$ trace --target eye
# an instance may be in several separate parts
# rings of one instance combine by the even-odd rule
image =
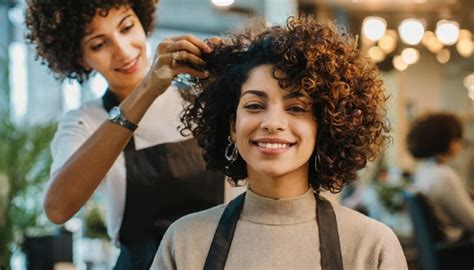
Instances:
[[[251,104],[247,104],[243,107],[247,110],[253,112],[259,111],[264,109],[264,106],[258,103],[249,103]]]
[[[304,113],[309,112],[309,108],[310,108],[309,106],[297,105],[293,105],[288,107],[287,111],[294,113]]]
[[[90,48],[94,51],[97,51],[104,47],[105,46],[105,42],[101,42],[99,43],[94,45]]]
[[[131,22],[130,24],[123,28],[121,32],[124,33],[128,33],[134,26],[133,22],[132,24]]]

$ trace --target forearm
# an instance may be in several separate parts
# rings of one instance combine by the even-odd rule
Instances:
[[[52,222],[57,223],[63,223],[72,217],[87,201],[91,196],[107,173],[130,139],[132,135],[131,131],[107,120],[89,137],[59,170],[54,175],[45,197],[44,206],[47,215]],[[126,117],[133,122],[138,123],[157,96],[153,91],[150,91],[141,86],[122,102],[121,107]]]

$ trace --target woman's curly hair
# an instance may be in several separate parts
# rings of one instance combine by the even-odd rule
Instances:
[[[361,55],[353,38],[342,29],[331,23],[319,23],[312,17],[308,16],[290,17],[284,27],[276,26],[264,28],[263,32],[256,34],[249,30],[244,34],[231,34],[228,40],[216,45],[212,53],[204,56],[211,76],[203,82],[204,90],[196,96],[194,102],[187,106],[181,117],[184,127],[180,130],[184,134],[191,132],[203,150],[208,169],[224,171],[234,184],[247,177],[246,162],[239,156],[235,162],[230,162],[224,157],[230,131],[230,122],[235,119],[240,96],[241,87],[252,69],[260,65],[269,64],[273,65],[273,77],[278,80],[280,87],[292,91],[304,91],[310,95],[313,101],[313,111],[318,123],[317,146],[311,158],[318,156],[317,172],[314,166],[310,166],[310,183],[314,188],[321,187],[335,193],[340,191],[344,185],[356,179],[356,171],[366,166],[368,160],[374,160],[387,140],[389,131],[385,107],[387,98],[382,87],[382,81],[377,78],[378,72],[374,64]]]
[[[422,116],[416,119],[411,126],[406,138],[408,150],[414,157],[418,159],[435,157],[438,155],[447,153],[449,151],[450,143],[455,140],[461,140],[463,137],[463,128],[461,120],[456,115],[449,113],[444,113],[441,112],[437,113],[433,113]]]
[[[66,78],[75,79],[81,83],[88,79],[91,72],[83,68],[80,64],[82,56],[82,51],[80,47],[80,42],[84,35],[86,29],[98,11],[101,16],[107,16],[108,12],[111,8],[117,8],[123,6],[130,6],[137,15],[147,35],[152,31],[156,4],[159,0],[83,0],[79,1],[75,0],[28,0],[25,18],[26,25],[29,31],[25,38],[36,46],[37,57],[41,58],[43,64],[47,64],[48,68],[56,74],[57,78],[62,80]]]

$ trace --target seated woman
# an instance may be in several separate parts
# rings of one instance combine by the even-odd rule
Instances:
[[[212,75],[203,84],[204,89],[186,109],[182,119],[184,126],[182,132],[192,132],[203,149],[208,168],[224,172],[235,185],[242,179],[248,179],[248,191],[227,204],[181,218],[168,229],[158,252],[158,264],[161,269],[224,269],[281,269],[376,269],[380,268],[407,269],[406,261],[398,239],[388,227],[359,213],[339,205],[332,205],[318,194],[321,189],[339,192],[343,186],[356,179],[356,171],[366,166],[367,160],[375,158],[387,136],[387,129],[384,106],[386,99],[375,67],[362,56],[351,36],[332,24],[320,24],[310,17],[289,18],[285,27],[269,27],[259,34],[235,34],[213,49],[213,53],[204,57]]]
[[[414,176],[415,183],[415,187],[430,200],[434,209],[434,212],[440,221],[447,240],[456,240],[474,233],[474,203],[462,181],[456,172],[450,167],[446,163],[457,155],[462,148],[463,136],[463,127],[461,122],[455,115],[447,113],[433,113],[416,119],[411,127],[407,136],[407,145],[409,150],[414,157],[420,161]]]

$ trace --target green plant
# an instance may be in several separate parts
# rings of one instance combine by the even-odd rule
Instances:
[[[15,249],[19,248],[25,235],[33,236],[41,234],[53,228],[46,220],[43,213],[41,200],[44,182],[48,179],[51,160],[51,156],[49,148],[50,142],[56,129],[56,124],[49,124],[34,126],[19,126],[5,118],[0,120],[0,245],[0,266],[8,269],[11,256]]]
[[[103,211],[97,203],[93,201],[90,202],[89,201],[83,218],[84,222],[84,236],[88,238],[92,238],[106,240],[110,240],[108,236],[107,231],[106,225],[103,216]]]
[[[404,209],[403,195],[402,193],[406,185],[398,185],[392,184],[382,183],[375,186],[379,199],[381,203],[387,211],[391,213],[395,213],[399,212]]]

